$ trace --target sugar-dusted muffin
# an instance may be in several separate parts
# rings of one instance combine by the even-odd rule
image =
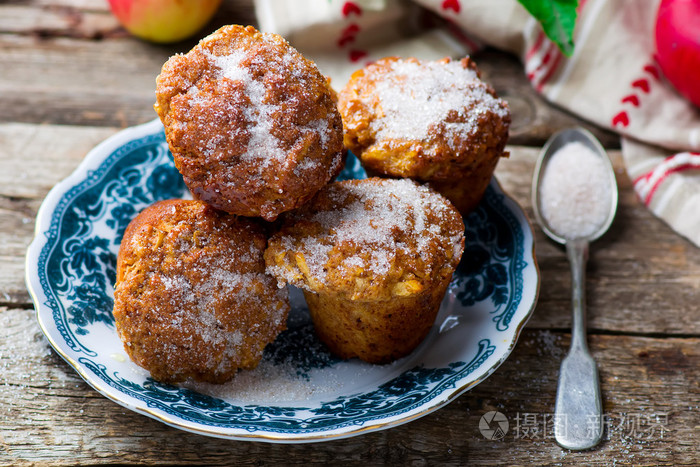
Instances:
[[[155,109],[163,122],[168,143],[177,167],[194,197],[229,213],[273,220],[282,212],[299,207],[342,170],[343,165],[342,124],[329,84],[313,62],[306,59],[279,35],[259,32],[255,28],[234,25],[223,27],[204,39],[188,53],[171,57],[164,65],[157,81]]]
[[[446,198],[429,188],[410,180],[372,178],[363,180],[350,180],[330,183],[308,204],[299,210],[284,215],[281,229],[270,238],[265,255],[267,271],[281,281],[302,288],[317,334],[332,352],[343,358],[357,357],[370,363],[385,363],[408,354],[424,339],[432,325],[448,285],[464,249],[464,225],[460,214]]]
[[[389,57],[377,61],[354,73],[339,94],[339,109],[343,119],[345,144],[360,160],[369,173],[389,177],[406,177],[428,182],[432,187],[450,199],[463,214],[470,212],[479,202],[491,178],[500,157],[504,155],[511,118],[507,102],[497,97],[492,87],[481,80],[476,66],[470,58],[454,61],[448,58],[436,61],[423,61],[413,58],[404,59]]]
[[[261,358],[264,347],[285,329],[289,306],[286,290],[277,287],[277,281],[265,273],[263,254],[266,244],[266,233],[255,221],[220,212],[202,202],[193,200],[169,200],[159,202],[143,210],[127,227],[118,253],[114,309],[117,330],[126,351],[133,361],[149,371],[154,379],[166,382],[179,382],[187,379],[217,383],[231,379],[239,368],[248,369],[256,367]]]

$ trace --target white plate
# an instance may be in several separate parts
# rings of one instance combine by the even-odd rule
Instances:
[[[465,219],[467,244],[463,260],[451,284],[430,334],[410,356],[384,366],[335,359],[316,339],[302,296],[293,290],[289,329],[268,347],[259,369],[240,373],[230,385],[189,388],[159,383],[128,359],[115,330],[112,313],[116,258],[123,230],[138,211],[158,200],[189,195],[172,161],[159,120],[119,132],[92,150],[75,172],[51,191],[39,210],[35,238],[27,252],[27,284],[35,304],[41,328],[56,351],[97,391],[127,408],[152,417],[174,427],[206,435],[232,439],[293,443],[336,439],[400,425],[438,409],[489,376],[508,356],[535,305],[539,287],[539,274],[534,254],[532,228],[521,208],[493,180],[479,208]],[[350,158],[341,178],[365,176],[356,159]]]

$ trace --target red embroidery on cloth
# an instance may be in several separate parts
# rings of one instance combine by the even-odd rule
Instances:
[[[700,170],[700,153],[693,153],[685,152],[672,155],[666,158],[652,170],[636,178],[633,183],[637,194],[642,202],[648,207],[651,203],[653,198],[660,185],[670,176],[674,174],[690,170]]]
[[[355,42],[357,36],[361,31],[361,27],[356,23],[349,23],[340,31],[340,35],[336,42],[339,49],[344,49],[349,44]],[[362,10],[360,6],[351,1],[346,1],[343,5],[341,11],[342,15],[346,18],[353,14],[358,16],[362,16]],[[368,51],[352,49],[347,51],[347,56],[350,62],[355,63],[361,60],[368,55]]]
[[[345,18],[353,14],[360,16],[362,15],[362,10],[360,6],[355,3],[351,1],[346,1],[342,7],[342,14]]]
[[[622,127],[627,127],[629,124],[629,118],[627,112],[623,111],[622,111],[618,113],[618,114],[614,116],[611,123],[613,127],[620,125],[624,126]]]
[[[343,47],[347,44],[355,41],[357,33],[360,31],[360,27],[356,24],[352,23],[345,28],[341,33],[341,37],[337,41],[339,47]]]
[[[452,10],[456,13],[460,13],[461,7],[459,0],[443,0],[442,4],[441,6],[443,10],[447,10],[451,9]]]
[[[652,64],[647,64],[649,65],[644,66],[643,70],[648,73],[651,74],[654,78],[658,80],[660,77],[660,73],[657,67]]]
[[[639,77],[630,82],[630,88],[635,92],[631,94],[623,96],[620,101],[621,105],[629,104],[634,107],[640,107],[642,103],[641,95],[635,91],[638,90],[643,94],[649,94],[651,91],[651,83],[647,78]],[[614,128],[615,126],[627,127],[630,123],[630,118],[628,114],[625,110],[621,110],[612,117],[610,126]],[[651,62],[643,66],[642,70],[655,78],[659,79],[659,71]]]
[[[648,80],[644,79],[639,79],[632,82],[632,87],[638,88],[642,90],[645,93],[649,93],[650,89],[649,83]]]
[[[623,97],[621,100],[622,103],[629,103],[635,107],[638,107],[640,103],[639,98],[635,95],[630,95]]]
[[[349,53],[349,58],[352,62],[356,62],[367,56],[368,54],[366,51],[362,50],[350,50]]]

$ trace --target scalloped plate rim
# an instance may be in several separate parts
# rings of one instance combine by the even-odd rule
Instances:
[[[189,432],[224,439],[257,441],[277,443],[308,443],[340,439],[402,425],[440,409],[490,376],[508,357],[515,346],[524,327],[530,318],[538,301],[541,278],[535,253],[534,230],[526,213],[512,197],[502,189],[495,176],[492,181],[498,193],[503,195],[504,202],[523,228],[525,246],[530,243],[530,250],[524,249],[524,256],[532,260],[536,282],[530,284],[532,299],[528,309],[520,320],[514,323],[515,329],[505,337],[509,338],[507,347],[498,360],[487,369],[477,368],[475,377],[465,384],[452,390],[445,390],[430,400],[426,405],[408,412],[395,414],[379,421],[345,430],[331,430],[319,433],[276,433],[272,431],[254,431],[236,429],[231,432],[185,421],[156,409],[149,409],[143,401],[137,404],[123,398],[124,394],[88,373],[80,363],[71,358],[57,341],[60,335],[55,337],[49,325],[45,322],[42,312],[46,306],[40,298],[47,298],[40,284],[37,269],[39,257],[48,240],[44,234],[51,225],[51,216],[57,207],[63,195],[79,183],[85,180],[91,170],[98,168],[113,152],[128,142],[162,130],[162,123],[157,119],[118,131],[91,149],[75,170],[51,189],[40,206],[36,219],[34,237],[27,249],[25,265],[25,283],[36,309],[36,315],[40,328],[52,347],[94,390],[123,407],[161,422],[169,426]],[[520,308],[526,306],[521,303],[513,316],[521,312]]]

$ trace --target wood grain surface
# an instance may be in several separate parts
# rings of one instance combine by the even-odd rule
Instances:
[[[0,3],[0,299],[0,465],[83,465],[106,464],[163,465],[284,465],[307,464],[360,465],[584,465],[699,465],[700,456],[700,251],[652,215],[637,199],[623,167],[618,136],[591,126],[540,99],[529,85],[516,58],[489,49],[474,56],[485,77],[512,106],[514,119],[510,142],[511,157],[500,162],[496,175],[503,188],[531,215],[530,186],[535,160],[543,142],[556,130],[578,124],[592,129],[608,149],[615,165],[620,192],[619,211],[611,230],[591,247],[587,280],[589,344],[600,371],[607,427],[604,441],[592,451],[574,452],[560,448],[553,440],[551,423],[559,365],[568,348],[570,320],[570,271],[563,249],[551,242],[535,226],[536,254],[542,278],[538,306],[509,358],[493,375],[440,410],[405,425],[352,438],[313,444],[282,445],[224,440],[186,433],[125,409],[94,391],[52,350],[37,324],[34,308],[24,284],[24,254],[33,236],[36,213],[49,190],[73,171],[93,146],[123,128],[153,119],[154,80],[167,56],[190,49],[194,41],[161,47],[133,39],[113,20],[105,0],[37,0]],[[229,23],[256,24],[251,1],[226,1],[208,29]],[[486,440],[477,429],[481,416],[493,409],[505,413],[511,425],[505,438],[499,441]]]

